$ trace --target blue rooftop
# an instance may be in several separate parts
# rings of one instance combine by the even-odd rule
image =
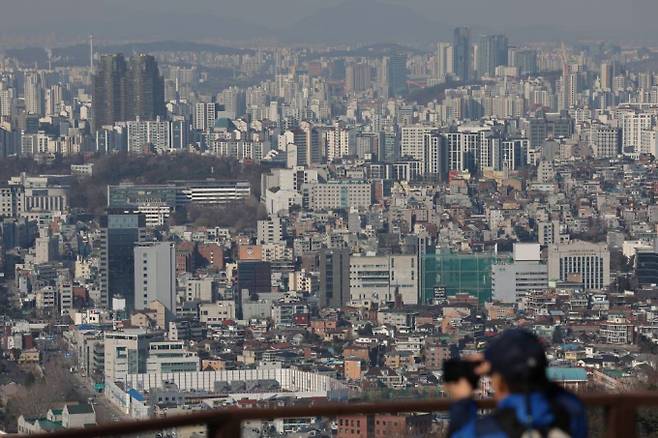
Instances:
[[[570,382],[587,381],[587,374],[585,368],[571,367],[550,367],[547,369],[547,373],[549,380],[557,382]]]
[[[133,388],[131,388],[128,390],[128,394],[134,399],[141,402],[142,401],[146,400],[145,399],[144,395],[140,393],[140,392]]]

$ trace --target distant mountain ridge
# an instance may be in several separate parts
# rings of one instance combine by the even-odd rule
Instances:
[[[300,38],[309,43],[346,43],[361,44],[384,43],[402,43],[425,44],[450,35],[451,29],[419,14],[411,9],[401,5],[396,5],[375,0],[362,0],[358,1],[348,0],[340,4],[322,9],[296,22],[285,31],[276,32],[280,39],[291,42],[299,42]]]

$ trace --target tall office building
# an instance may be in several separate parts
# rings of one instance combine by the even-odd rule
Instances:
[[[600,67],[600,85],[601,89],[607,91],[611,91],[613,86],[613,79],[615,75],[614,63],[602,63]]]
[[[400,95],[406,92],[407,88],[407,71],[406,64],[407,58],[405,54],[398,53],[400,54],[394,54],[388,57],[387,67],[388,77],[389,95],[394,96]]]
[[[516,303],[519,297],[523,294],[530,292],[543,290],[548,287],[548,269],[546,264],[541,261],[539,243],[515,243],[513,247],[513,261],[510,263],[497,263],[492,265],[492,295],[494,300],[506,303]]]
[[[654,243],[654,247],[650,249],[637,250],[635,258],[635,272],[640,285],[651,285],[658,284],[658,239],[656,239]]]
[[[414,255],[396,255],[366,256],[356,255],[350,257],[349,276],[350,298],[351,302],[365,305],[375,303],[382,305],[399,301],[405,304],[419,304],[419,290],[418,257]]]
[[[128,374],[146,373],[147,369],[147,361],[149,350],[149,346],[152,341],[162,340],[162,332],[148,332],[144,329],[138,328],[132,328],[121,331],[104,332],[104,376],[106,382],[125,381]]]
[[[478,46],[477,69],[479,77],[486,76],[491,77],[495,76],[495,68],[502,65],[507,65],[508,61],[508,40],[506,36],[502,35],[484,35],[480,37]]]
[[[321,130],[314,127],[310,122],[302,121],[298,127],[285,131],[281,136],[279,140],[280,146],[286,149],[287,155],[287,159],[289,167],[302,166],[308,166],[322,162],[324,155],[324,139]]]
[[[134,301],[134,245],[145,240],[145,218],[143,214],[120,210],[109,210],[107,214],[101,217],[101,250],[99,272],[99,283],[101,294],[101,307],[108,307],[114,296],[124,296],[128,310],[132,309]]]
[[[134,309],[139,310],[147,308],[150,302],[159,301],[168,311],[175,312],[176,304],[176,251],[174,242],[146,242],[144,243],[136,243],[134,250]]]
[[[591,124],[590,131],[590,146],[595,158],[609,158],[616,157],[621,151],[621,133],[619,128],[606,125],[601,123]]]
[[[128,64],[122,54],[102,55],[93,80],[93,111],[94,125],[96,130],[105,125],[111,125],[118,121],[134,120],[138,118],[146,120],[153,120],[159,117],[163,118],[167,115],[164,99],[164,78],[160,75],[157,63],[154,57],[142,54],[131,57]]]
[[[147,361],[147,373],[152,374],[193,372],[200,371],[200,362],[197,353],[186,349],[184,341],[161,341],[150,343]]]
[[[563,243],[548,245],[548,269],[549,281],[565,281],[581,283],[584,289],[601,289],[607,287],[610,283],[610,253],[606,243],[594,243],[582,241],[571,241],[567,243]]]
[[[398,133],[393,130],[383,130],[379,132],[378,147],[379,145],[378,155],[379,161],[388,163],[396,161],[400,156],[400,143]]]
[[[439,80],[445,81],[447,77],[453,73],[453,48],[451,44],[447,42],[439,42],[437,45],[437,75]]]
[[[250,295],[253,295],[261,293],[270,293],[272,288],[271,277],[271,263],[269,262],[252,260],[238,261],[237,271],[238,281],[237,279],[238,291],[248,290]]]
[[[0,126],[0,158],[6,157],[15,153],[15,148],[16,144],[14,134],[13,132]]]
[[[343,307],[349,302],[350,296],[350,251],[346,249],[321,249],[318,254],[318,263],[320,271],[319,292],[320,307]]]
[[[126,78],[127,72],[127,66],[124,56],[120,54],[115,54],[111,55],[103,55],[100,60],[93,78],[93,116],[96,130],[105,125],[111,125],[118,121],[124,121],[128,119],[127,115],[128,97]]]
[[[457,27],[453,33],[453,72],[461,81],[466,82],[471,81],[471,71],[472,67],[471,54],[471,40],[470,29],[467,27]]]
[[[128,115],[130,120],[134,120],[137,118],[148,120],[153,120],[159,117],[164,118],[167,114],[166,112],[164,90],[164,80],[159,71],[157,62],[152,55],[139,54],[131,57],[129,63],[128,79],[129,93],[129,98]]]
[[[305,165],[318,164],[323,161],[325,153],[325,145],[323,132],[319,129],[307,122],[300,123],[300,127],[305,133],[306,157],[307,161]]]

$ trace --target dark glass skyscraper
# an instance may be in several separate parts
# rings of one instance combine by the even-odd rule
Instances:
[[[454,29],[453,38],[453,73],[458,76],[461,81],[466,82],[471,81],[471,70],[472,66],[471,57],[471,52],[470,29],[467,27],[459,27]]]
[[[120,295],[124,297],[129,311],[131,310],[134,303],[134,245],[145,240],[145,215],[133,212],[120,210],[109,210],[106,215],[101,217],[101,246],[99,276],[99,282],[102,306],[109,307],[114,296]]]
[[[642,285],[647,285],[658,284],[658,248],[655,250],[651,250],[637,251],[635,262],[635,271],[638,281]]]
[[[127,67],[125,59],[122,54],[116,54],[112,55],[103,55],[97,67],[96,73],[93,78],[93,113],[96,130],[105,125],[111,125],[117,121],[127,120],[128,91],[127,88]]]
[[[343,307],[348,303],[350,298],[349,287],[350,258],[350,251],[346,249],[321,249],[318,254],[318,264],[320,272],[319,291],[319,299],[321,307]]]
[[[407,58],[405,54],[393,54],[388,59],[387,70],[388,68],[389,95],[394,96],[398,96],[405,93],[407,89],[407,73],[406,64]]]
[[[238,280],[238,291],[248,290],[250,295],[261,293],[267,293],[271,292],[271,265],[269,262],[259,261],[253,261],[239,261],[237,270]]]
[[[127,63],[122,53],[102,56],[93,79],[93,113],[95,130],[105,125],[111,125],[118,121],[134,120],[138,117],[144,120],[152,120],[159,116],[166,117],[166,111],[164,97],[164,81],[159,72],[158,66],[154,57],[142,54],[133,56]]]
[[[140,54],[131,57],[129,63],[128,80],[130,96],[130,104],[128,107],[128,115],[130,120],[134,120],[138,117],[145,120],[154,120],[159,116],[164,118],[166,115],[166,111],[164,99],[164,78],[160,75],[157,63],[154,57],[149,55]]]

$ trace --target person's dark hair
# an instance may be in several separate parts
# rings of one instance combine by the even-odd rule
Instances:
[[[537,336],[523,329],[513,329],[503,332],[491,341],[485,351],[485,358],[491,363],[492,373],[498,373],[503,377],[510,391],[514,393],[523,393],[538,390],[544,390],[549,387],[550,383],[546,375],[546,371],[548,362],[541,342]]]
[[[545,372],[540,372],[527,375],[524,379],[507,379],[504,374],[501,373],[510,392],[513,393],[523,393],[537,391],[545,391],[550,389],[552,385],[548,378],[547,379]]]

